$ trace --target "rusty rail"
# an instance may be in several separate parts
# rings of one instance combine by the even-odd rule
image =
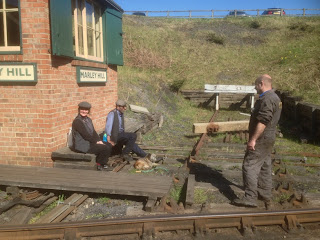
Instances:
[[[134,234],[139,237],[146,236],[153,236],[160,232],[166,231],[189,230],[191,234],[203,234],[207,232],[211,229],[222,228],[232,228],[236,227],[240,230],[246,230],[260,226],[266,226],[277,225],[281,226],[286,230],[293,230],[305,224],[320,224],[320,208],[316,209],[312,209],[258,212],[241,212],[213,214],[187,215],[181,215],[159,216],[124,219],[101,220],[82,222],[44,224],[13,226],[0,226],[0,240],[4,240],[13,239],[17,240],[48,239],[70,239],[75,240],[85,237],[108,236]]]

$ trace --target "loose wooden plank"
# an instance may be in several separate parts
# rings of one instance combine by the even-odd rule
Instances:
[[[37,223],[50,223],[52,222],[62,214],[70,208],[70,206],[73,206],[75,202],[76,202],[84,196],[81,194],[73,193],[70,197],[53,209],[47,214],[38,219]]]
[[[141,113],[149,114],[150,113],[147,108],[135,105],[130,104],[129,107],[130,105],[130,110],[134,112]]]
[[[240,131],[244,131],[248,130],[249,125],[249,121],[248,120],[244,120],[242,121],[238,121],[220,122],[214,122],[214,124],[218,126],[218,130],[215,132],[225,132]],[[194,123],[193,126],[193,132],[196,133],[207,133],[208,124],[209,125],[211,124],[209,123]]]

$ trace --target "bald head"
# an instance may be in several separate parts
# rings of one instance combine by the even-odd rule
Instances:
[[[264,92],[272,89],[272,80],[271,76],[267,74],[263,74],[256,79],[255,83],[256,89],[258,93],[262,93]]]

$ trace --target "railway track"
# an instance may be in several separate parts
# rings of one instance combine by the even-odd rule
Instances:
[[[78,240],[90,237],[105,237],[102,239],[127,239],[124,237],[130,235],[136,239],[151,239],[161,232],[168,231],[188,230],[190,234],[202,236],[209,233],[211,230],[221,228],[236,228],[243,232],[250,232],[259,226],[272,226],[276,225],[280,226],[286,231],[290,231],[301,228],[307,224],[320,224],[320,208],[316,209],[291,210],[279,211],[247,212],[238,212],[214,214],[182,215],[159,216],[124,219],[101,220],[82,222],[45,224],[41,224],[14,226],[0,226],[0,240],[8,240],[12,239],[17,240],[50,239]]]
[[[151,239],[164,232],[175,232],[184,231],[188,232],[191,236],[196,235],[204,236],[213,232],[218,229],[237,229],[242,233],[253,233],[259,226],[280,226],[286,231],[301,229],[308,225],[316,225],[319,229],[320,219],[320,208],[301,208],[302,206],[306,207],[302,196],[300,200],[295,198],[291,198],[292,206],[297,206],[301,209],[282,210],[274,211],[234,212],[209,214],[179,215],[169,215],[153,216],[134,218],[109,219],[74,222],[68,222],[20,225],[8,225],[0,226],[0,239],[10,240],[52,239],[79,240],[82,239],[111,239]],[[212,160],[222,159],[225,161],[238,161],[243,159],[243,154],[244,145],[239,144],[211,143],[204,144],[205,138],[203,138],[193,149],[192,153],[197,155],[200,149],[206,153],[206,160],[214,159]],[[165,146],[142,146],[143,149],[156,151],[158,156],[168,156],[168,163],[174,159],[180,158],[185,159],[190,155],[190,150],[191,146],[169,147]],[[300,161],[301,157],[293,156],[278,156],[274,157],[276,164],[281,165],[281,159],[289,159],[291,163],[308,166],[306,163]],[[289,192],[291,185],[281,185],[278,189],[279,192]],[[283,179],[285,175],[280,168],[278,176]],[[314,167],[319,167],[319,164],[310,164]],[[227,152],[222,150],[227,147]]]

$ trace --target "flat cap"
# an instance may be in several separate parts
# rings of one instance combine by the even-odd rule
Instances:
[[[85,108],[90,109],[91,108],[91,104],[85,101],[81,102],[77,105],[81,108]]]
[[[117,100],[116,105],[119,106],[126,106],[126,102],[123,100]]]

